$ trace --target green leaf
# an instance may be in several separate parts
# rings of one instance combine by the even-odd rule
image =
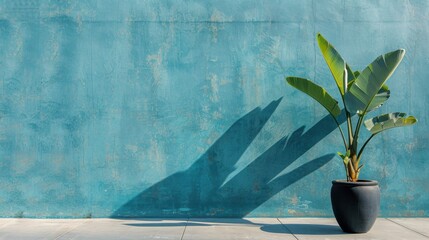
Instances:
[[[341,111],[338,105],[338,102],[328,94],[326,90],[318,85],[306,79],[297,77],[287,77],[286,79],[289,84],[299,90],[305,93],[317,101],[324,107],[326,108],[329,113],[335,117],[339,115]]]
[[[334,47],[318,32],[317,37],[318,44],[324,58],[330,70],[340,92],[343,97],[345,93],[343,83],[344,66],[346,66],[348,77],[347,76],[348,83],[354,79],[354,74],[350,67],[346,63]]]
[[[383,85],[382,87],[375,96],[371,103],[370,104],[367,110],[367,112],[369,112],[382,106],[387,99],[389,99],[390,95],[390,91],[387,85]]]
[[[364,123],[365,127],[373,134],[376,134],[388,129],[399,127],[408,126],[415,124],[418,120],[413,116],[408,116],[407,118],[405,113],[396,112],[394,113],[385,114],[366,120]]]
[[[345,95],[345,101],[348,111],[353,113],[356,112],[361,115],[365,115],[371,103],[386,81],[389,78],[401,61],[405,53],[405,49],[400,49],[395,51],[382,55],[377,58],[361,72],[349,89],[349,90]]]
[[[363,164],[359,166],[357,170],[358,174],[359,173],[361,169],[364,165],[365,164]]]
[[[339,155],[344,161],[345,158],[349,158],[350,156],[350,150],[349,150],[344,154],[340,152],[337,152],[338,157]]]
[[[349,88],[354,84],[355,80],[360,74],[360,72],[359,71],[355,71],[354,74],[355,79],[352,80],[348,82],[348,88]]]
[[[343,159],[347,157],[347,156],[340,152],[337,152],[337,155]]]
[[[359,71],[355,71],[354,74],[355,78],[357,78],[360,74],[360,72]]]
[[[357,71],[353,72],[353,71],[347,63],[346,62],[346,67],[348,75],[348,82],[352,81],[353,80],[357,77],[356,74],[357,72],[359,76],[359,71]]]
[[[349,164],[350,158],[346,156],[343,160],[344,165],[348,166],[347,165]]]
[[[383,105],[386,100],[389,99],[390,95],[390,91],[387,85],[385,83],[375,96],[373,100],[369,106],[367,110],[367,112],[369,112],[378,108]],[[347,84],[349,89],[353,83],[356,81],[354,80]],[[356,74],[357,70],[355,73],[355,76],[359,76],[359,73]]]

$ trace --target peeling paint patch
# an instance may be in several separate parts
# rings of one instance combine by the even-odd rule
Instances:
[[[214,103],[219,102],[219,82],[218,78],[216,74],[211,74],[209,75],[210,87],[211,92],[210,90],[211,95],[210,96],[210,100]]]
[[[218,41],[218,34],[219,30],[225,29],[223,25],[225,22],[232,21],[226,17],[222,12],[217,9],[214,9],[211,15],[210,20],[209,30],[211,31],[212,35],[212,41],[215,43],[219,42]]]
[[[157,53],[157,54],[148,55],[146,59],[149,64],[151,68],[154,81],[153,83],[155,87],[157,86],[161,86],[165,77],[164,75],[165,71],[163,68],[162,61],[163,61],[162,56],[163,52],[162,49],[159,49]]]
[[[13,160],[12,165],[12,169],[11,169],[15,174],[20,175],[24,175],[26,174],[33,169],[36,165],[36,158],[34,155],[18,153]]]
[[[166,171],[166,158],[164,154],[162,146],[159,143],[156,139],[151,139],[150,142],[150,147],[148,153],[149,162],[150,160],[156,167],[152,171],[156,171],[156,175],[164,175]]]
[[[304,210],[309,209],[312,202],[313,201],[306,200],[302,200],[301,197],[296,196],[298,195],[293,195],[289,200],[290,204],[286,207],[289,209],[296,210]]]
[[[127,144],[126,146],[125,146],[127,150],[132,152],[133,153],[137,153],[138,149],[138,146],[134,145]]]

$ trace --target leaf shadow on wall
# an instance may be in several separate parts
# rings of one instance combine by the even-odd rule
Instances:
[[[329,114],[304,133],[304,126],[299,128],[286,137],[282,138],[237,174],[224,184],[225,179],[235,170],[234,166],[277,108],[281,99],[272,102],[264,109],[256,108],[237,121],[187,170],[173,174],[145,190],[116,210],[110,217],[115,218],[150,217],[244,217],[279,192],[326,164],[333,158],[335,154],[328,154],[312,160],[283,175],[275,177],[336,128]],[[340,119],[341,123],[345,119]]]

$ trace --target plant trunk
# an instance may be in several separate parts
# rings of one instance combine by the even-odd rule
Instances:
[[[357,156],[355,152],[353,152],[350,157],[350,161],[348,163],[348,169],[349,177],[351,182],[356,182],[358,181],[358,177],[359,173],[358,166]]]

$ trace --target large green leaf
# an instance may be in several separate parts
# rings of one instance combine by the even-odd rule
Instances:
[[[333,46],[319,33],[317,35],[317,39],[319,47],[326,62],[338,87],[341,95],[345,94],[343,81],[344,67],[346,66],[347,71],[347,75],[348,83],[354,79],[354,74],[350,67],[347,65],[341,56]]]
[[[375,96],[371,103],[370,104],[367,110],[367,112],[369,112],[380,107],[380,106],[384,104],[384,103],[390,96],[390,91],[387,85],[383,85],[382,87]]]
[[[367,110],[367,112],[369,112],[378,108],[384,104],[384,102],[388,100],[390,96],[390,91],[387,85],[385,84],[384,84],[375,96],[371,103],[370,104]],[[352,81],[348,83],[348,88],[349,88],[354,84],[355,80],[352,80]],[[354,71],[355,77],[358,77],[360,73],[359,71]]]
[[[376,134],[382,131],[393,128],[398,127],[407,126],[415,124],[418,120],[413,116],[408,116],[407,118],[405,113],[395,112],[396,113],[391,113],[382,115],[366,120],[364,123],[366,127],[372,134]]]
[[[380,90],[387,79],[389,78],[401,61],[405,53],[405,49],[401,49],[382,55],[377,58],[361,72],[349,89],[349,90],[345,95],[345,101],[348,111],[353,113],[356,112],[359,114],[365,114],[369,108],[371,103],[376,95]]]
[[[296,77],[287,77],[286,79],[289,84],[294,87],[310,96],[320,103],[321,105],[327,109],[329,113],[335,117],[339,115],[341,112],[340,107],[339,109],[338,102],[330,95],[329,95],[325,89],[307,79]]]

